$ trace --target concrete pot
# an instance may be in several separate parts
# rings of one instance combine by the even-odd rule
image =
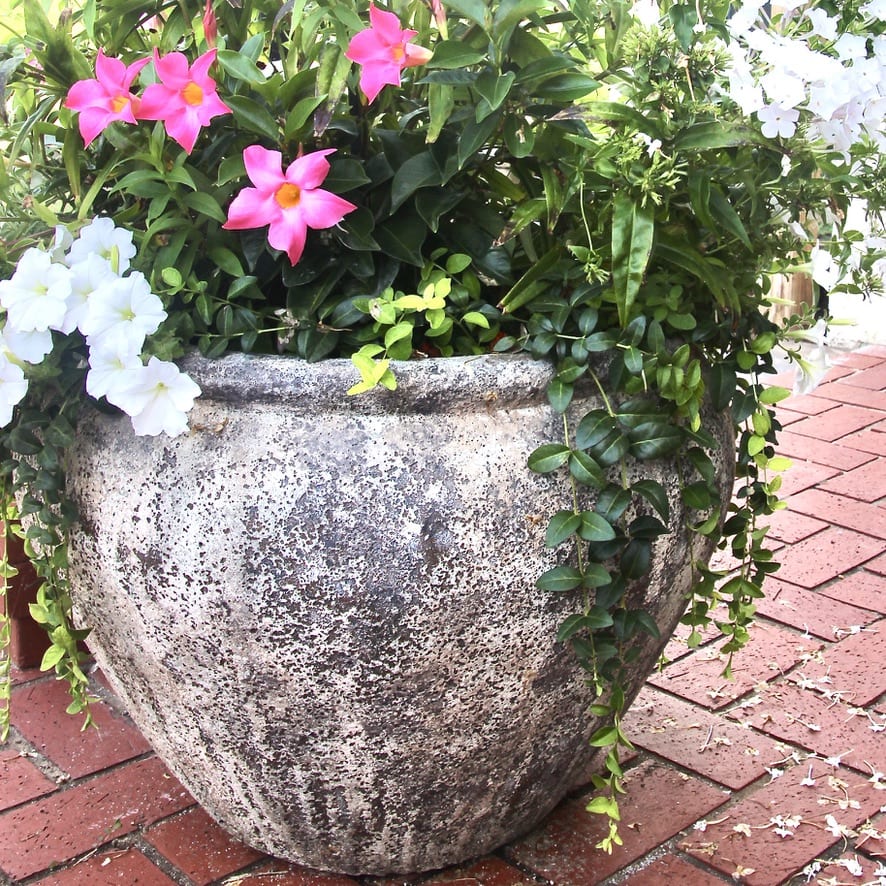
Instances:
[[[232,355],[213,362],[191,357],[185,366],[204,390],[191,415],[191,434],[172,440],[134,437],[128,420],[94,414],[82,423],[67,477],[82,520],[71,541],[70,570],[78,618],[96,628],[89,641],[100,665],[157,752],[201,804],[233,835],[262,850],[320,870],[372,874],[429,870],[484,854],[533,827],[598,764],[586,739],[598,725],[585,714],[591,697],[570,652],[553,642],[558,627],[577,603],[533,588],[537,576],[563,555],[543,548],[546,519],[569,504],[566,484],[522,467],[535,446],[556,439],[563,422],[545,404],[549,366],[524,357],[493,356],[412,362],[398,366],[398,391],[346,396],[357,375],[347,360],[309,365],[295,359]],[[668,637],[683,610],[690,574],[687,538],[677,532],[657,543],[652,579],[634,590]],[[646,642],[629,689],[638,691],[665,640]],[[731,443],[725,421],[719,429],[724,501],[731,481]],[[678,526],[682,517],[673,464],[661,466]],[[601,404],[590,396],[579,405],[589,409]]]

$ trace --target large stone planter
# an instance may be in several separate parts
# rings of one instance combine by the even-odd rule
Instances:
[[[570,652],[554,643],[555,631],[576,602],[535,590],[535,578],[559,556],[542,546],[547,515],[569,505],[565,484],[522,467],[534,447],[555,438],[561,422],[544,403],[548,366],[522,357],[432,360],[401,365],[398,390],[349,398],[344,392],[357,378],[346,360],[310,365],[292,359],[235,355],[213,362],[192,358],[186,367],[204,389],[191,416],[191,434],[173,440],[134,437],[127,420],[95,415],[85,420],[71,458],[69,487],[83,517],[70,545],[71,575],[78,617],[95,628],[89,645],[141,730],[193,795],[228,831],[262,850],[323,870],[378,874],[432,869],[485,853],[531,828],[570,790],[585,782],[595,761],[586,739],[597,726],[585,713],[591,698]],[[687,539],[679,533],[659,541],[651,583],[637,589],[667,637],[683,610],[690,576]],[[662,645],[649,639],[630,687],[638,691]],[[731,448],[725,422],[721,429],[724,497],[729,489]],[[675,526],[684,514],[671,478]]]

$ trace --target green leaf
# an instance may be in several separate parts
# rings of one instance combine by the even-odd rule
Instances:
[[[615,523],[631,503],[631,492],[611,483],[600,493],[594,509],[611,523]]]
[[[470,159],[484,146],[491,135],[498,126],[501,118],[501,111],[489,115],[479,122],[471,120],[466,123],[463,129],[458,143],[457,158],[459,170],[463,169]]]
[[[488,70],[482,73],[475,83],[475,88],[482,100],[476,107],[476,119],[478,123],[490,114],[499,109],[506,99],[515,80],[515,73],[510,71],[500,76]]]
[[[635,580],[640,578],[648,572],[651,560],[651,543],[645,539],[632,539],[627,546],[621,556],[619,564],[622,574],[629,580]]]
[[[460,41],[447,40],[434,43],[433,55],[426,65],[427,69],[464,69],[484,61],[486,57],[485,51],[475,49]]]
[[[617,192],[614,202],[611,240],[612,246],[612,283],[620,321],[622,327],[627,325],[632,306],[639,291],[651,254],[655,230],[654,211],[651,202],[645,207],[634,201],[626,191]]]
[[[675,140],[675,150],[680,151],[718,149],[734,147],[751,144],[762,144],[766,141],[761,135],[749,126],[739,125],[729,125],[722,121],[700,123],[692,125],[683,130]]]
[[[569,447],[563,444],[551,443],[540,446],[529,456],[528,463],[529,468],[537,473],[549,473],[564,465],[568,461],[570,453]]]
[[[715,500],[706,482],[699,481],[688,485],[683,488],[681,493],[684,503],[689,507],[695,509],[705,509],[715,504]]]
[[[264,73],[245,55],[238,51],[223,49],[218,49],[216,57],[218,62],[224,71],[236,79],[254,85],[264,85],[267,79]]]
[[[585,485],[600,488],[605,484],[605,477],[603,471],[591,455],[581,450],[570,452],[569,461],[569,469],[572,476],[579,482]]]
[[[589,511],[583,511],[580,515],[580,525],[577,532],[584,541],[594,541],[599,542],[608,541],[615,538],[615,531],[612,525],[602,516],[598,513]]]
[[[210,218],[222,223],[226,221],[226,216],[216,199],[207,193],[199,191],[187,193],[183,196],[182,201],[190,208]]]
[[[582,418],[576,431],[575,442],[578,449],[588,449],[603,441],[610,433],[616,429],[616,420],[603,409],[597,409],[589,412]]]
[[[582,515],[566,510],[560,510],[550,520],[546,532],[545,543],[547,547],[555,547],[574,534],[578,529],[582,521]]]
[[[583,576],[577,568],[568,566],[558,566],[543,573],[536,582],[536,587],[542,590],[553,592],[564,592],[573,590],[581,585]]]
[[[467,18],[480,26],[485,30],[487,25],[486,15],[488,11],[488,4],[480,0],[446,0],[445,8]]]
[[[749,250],[753,248],[744,225],[735,209],[720,188],[712,183],[710,194],[710,210],[719,222],[721,226],[738,238]]]
[[[775,404],[791,396],[791,391],[785,388],[776,386],[763,388],[759,395],[759,401],[764,404],[769,405]]]
[[[676,452],[684,442],[685,437],[681,428],[665,421],[654,421],[644,423],[629,432],[630,442],[630,450],[637,458],[644,460],[662,457]]]
[[[667,524],[670,518],[670,503],[666,492],[663,486],[656,481],[649,479],[641,479],[632,484],[631,489],[645,499],[658,513]]]
[[[555,376],[548,385],[547,392],[548,400],[555,412],[561,414],[565,412],[569,405],[573,396],[574,388],[573,384],[566,382],[558,376]]]
[[[262,135],[276,143],[280,140],[280,133],[278,124],[267,108],[253,100],[240,95],[229,95],[224,98],[226,103],[230,108],[238,125],[249,131]]]
[[[428,151],[409,158],[398,168],[391,185],[391,212],[393,213],[413,194],[420,188],[443,184],[443,174],[433,154]]]
[[[718,362],[711,367],[707,387],[711,397],[713,407],[718,411],[722,411],[728,408],[735,393],[737,382],[737,375],[731,367]]]

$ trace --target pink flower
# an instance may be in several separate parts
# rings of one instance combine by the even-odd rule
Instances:
[[[360,32],[352,39],[345,54],[347,58],[363,66],[360,78],[360,87],[370,103],[374,100],[385,85],[400,85],[402,71],[407,67],[424,64],[432,57],[432,52],[426,48],[412,45],[408,42],[418,33],[414,30],[401,28],[399,20],[393,13],[378,10],[374,4],[370,4],[370,15],[371,27]]]
[[[81,80],[73,84],[64,103],[65,107],[79,112],[79,130],[87,146],[113,121],[137,123],[136,114],[139,99],[130,92],[131,85],[140,71],[148,62],[150,58],[141,59],[127,66],[119,59],[107,57],[100,48],[96,61],[96,79]]]
[[[255,187],[242,189],[232,202],[224,228],[231,230],[251,229],[269,225],[268,242],[273,248],[285,251],[294,266],[304,251],[307,229],[324,229],[338,224],[346,214],[356,209],[355,205],[319,187],[328,174],[330,167],[326,158],[334,149],[316,151],[297,158],[282,172],[282,154],[253,144],[244,150],[243,156],[247,174]]]
[[[154,53],[154,67],[161,82],[146,87],[138,111],[139,120],[163,120],[168,134],[183,147],[187,153],[191,152],[202,127],[207,125],[213,117],[231,112],[216,94],[216,82],[208,76],[208,70],[215,60],[216,50],[212,49],[201,55],[189,68],[186,56],[178,52],[171,52],[161,58],[155,48]]]

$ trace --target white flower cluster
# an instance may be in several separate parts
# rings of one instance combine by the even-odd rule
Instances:
[[[97,399],[103,397],[130,416],[136,435],[167,434],[172,437],[187,431],[187,414],[201,389],[174,364],[151,357],[146,365],[141,354],[146,338],[155,332],[167,315],[143,274],[128,269],[136,251],[130,231],[117,227],[111,219],[98,217],[81,229],[75,240],[65,228],[57,227],[55,241],[49,251],[34,247],[24,252],[11,279],[0,281],[0,307],[6,319],[0,334],[0,428],[11,422],[14,408],[27,393],[27,364],[37,365],[53,350],[53,332],[65,335],[80,331],[89,349],[86,393]]]
[[[759,26],[765,0],[744,0],[728,24],[735,40],[729,45],[732,56],[729,94],[747,116],[756,114],[765,137],[792,137],[796,131],[802,109],[811,112],[806,137],[844,153],[868,135],[881,149],[886,148],[886,36],[865,33],[861,22],[857,33],[840,33],[839,20],[814,4],[799,0],[782,0],[778,6],[786,20],[791,20],[790,33],[780,33],[765,24]],[[886,20],[886,0],[869,0],[859,9],[865,20]]]

